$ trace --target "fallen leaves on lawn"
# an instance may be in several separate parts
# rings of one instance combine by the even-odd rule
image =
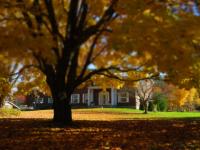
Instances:
[[[129,150],[134,149],[138,150],[149,149],[161,149],[165,150],[170,149],[200,149],[200,120],[131,120],[109,121],[74,121],[74,125],[69,127],[59,127],[55,126],[47,119],[29,119],[14,118],[10,119],[0,119],[0,149],[13,149],[17,150],[26,149],[48,149],[79,150],[77,149],[86,150],[94,149],[99,150],[120,150],[125,149]]]

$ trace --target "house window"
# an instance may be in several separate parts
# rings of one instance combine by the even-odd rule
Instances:
[[[44,99],[42,98],[38,98],[37,100],[36,98],[36,103],[41,104],[45,103],[44,102]]]
[[[80,94],[72,94],[71,97],[71,102],[72,104],[76,104],[80,103]]]
[[[83,103],[86,104],[88,103],[88,93],[84,93],[83,96]]]
[[[127,92],[122,92],[118,94],[118,102],[122,103],[126,103],[129,102],[129,93]]]
[[[48,104],[52,104],[53,103],[53,99],[49,97],[48,100]]]

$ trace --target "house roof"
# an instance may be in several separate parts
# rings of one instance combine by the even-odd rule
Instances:
[[[26,96],[22,95],[17,95],[16,97],[15,95],[15,100],[21,102],[25,102],[26,100]]]

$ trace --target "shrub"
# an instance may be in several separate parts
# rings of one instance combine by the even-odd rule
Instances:
[[[151,111],[155,110],[154,109],[154,105],[152,101],[150,101],[148,106],[148,110]]]
[[[200,111],[200,106],[195,106],[195,109],[199,111]]]
[[[143,104],[140,103],[140,107],[139,108],[140,110],[144,110],[144,108]]]
[[[15,116],[19,116],[20,114],[20,110],[15,109],[1,108],[0,109],[0,116],[3,117]]]
[[[157,106],[157,110],[160,111],[166,111],[167,109],[168,103],[167,105],[167,100],[165,99],[161,99],[163,100],[159,100]]]
[[[168,106],[167,99],[167,98],[164,94],[160,93],[154,93],[153,98],[154,102],[153,102],[156,106],[157,104],[157,110],[160,111],[166,111]]]

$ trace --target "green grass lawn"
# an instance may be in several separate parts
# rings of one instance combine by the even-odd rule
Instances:
[[[132,108],[89,108],[87,109],[73,109],[73,112],[76,113],[102,113],[109,114],[125,116],[121,118],[125,118],[134,119],[159,119],[161,118],[166,119],[187,118],[199,118],[200,120],[200,112],[148,112],[148,114],[144,114],[143,111],[134,109]]]
[[[142,113],[143,111],[131,108],[110,108],[102,107],[100,108],[89,108],[77,109],[73,109],[74,112],[98,112],[113,113]]]
[[[83,108],[79,109],[72,109],[73,119],[76,120],[102,120],[106,121],[117,120],[124,120],[145,119],[143,120],[150,119],[177,119],[200,119],[200,112],[148,112],[148,114],[144,114],[143,111],[134,109],[132,108]],[[0,109],[0,118],[3,117],[9,117],[16,118],[14,117],[21,118],[42,118],[51,119],[53,116],[53,110],[44,110],[24,111],[10,110],[4,109]]]

